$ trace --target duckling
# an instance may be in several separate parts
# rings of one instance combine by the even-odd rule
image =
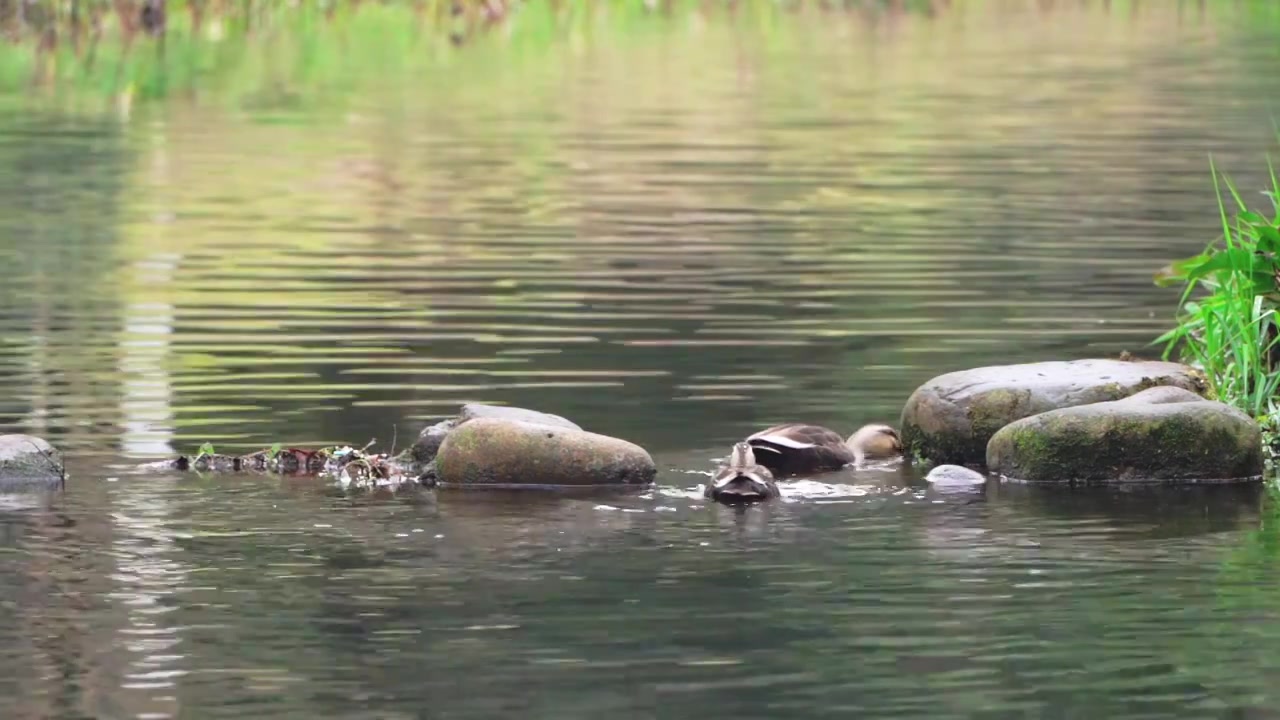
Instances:
[[[748,437],[746,441],[752,448],[758,461],[778,477],[835,470],[851,463],[859,464],[868,459],[885,459],[903,456],[903,444],[897,431],[887,425],[878,423],[865,425],[846,440],[834,431],[825,427],[800,423],[786,423],[767,428]]]
[[[758,464],[751,446],[746,442],[738,442],[734,446],[730,456],[721,464],[713,478],[706,485],[703,496],[709,499],[728,502],[751,502],[780,497],[780,492],[769,469]]]

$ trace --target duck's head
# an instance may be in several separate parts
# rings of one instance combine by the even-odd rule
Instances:
[[[902,456],[904,447],[901,438],[895,429],[888,425],[876,423],[865,425],[848,438],[846,444],[852,449],[859,460],[870,459],[890,458]]]
[[[753,449],[747,442],[736,442],[727,461],[728,468],[742,469],[749,468],[756,465],[756,461]]]

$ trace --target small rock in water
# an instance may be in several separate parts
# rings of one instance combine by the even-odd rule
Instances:
[[[11,490],[27,488],[55,488],[60,486],[65,478],[63,461],[60,453],[46,441],[37,437],[21,434],[0,435],[0,488]]]
[[[582,429],[579,425],[561,416],[517,407],[489,405],[477,403],[469,403],[462,406],[458,419],[462,422],[483,418],[523,422],[554,427],[560,427],[578,430]]]
[[[432,462],[444,440],[457,423],[457,419],[448,419],[427,427],[422,430],[417,440],[405,453],[409,460],[424,465]]]
[[[986,482],[986,476],[976,471],[966,467],[955,465],[939,465],[931,470],[927,475],[925,480],[935,485],[950,486],[963,486],[980,485]]]
[[[435,459],[437,473],[441,486],[500,487],[554,486],[570,487],[598,486],[649,486],[656,476],[656,466],[648,452],[637,445],[620,439],[576,429],[493,418],[477,418],[458,425],[443,442]]]
[[[454,429],[465,422],[482,418],[506,420],[580,430],[578,425],[560,416],[516,407],[490,405],[478,403],[463,404],[457,417],[441,421],[422,430],[417,440],[410,449],[406,451],[407,459],[419,465],[425,465],[434,459],[444,441]]]

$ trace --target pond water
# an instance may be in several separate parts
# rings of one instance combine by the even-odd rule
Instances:
[[[705,504],[694,491],[730,442],[772,422],[806,419],[848,432],[864,422],[896,420],[910,390],[937,373],[988,363],[1138,353],[1169,323],[1177,293],[1150,282],[1161,263],[1198,250],[1216,231],[1209,156],[1255,198],[1274,139],[1270,101],[1280,90],[1276,44],[1238,3],[995,3],[885,19],[837,15],[764,34],[718,23],[677,22],[661,31],[512,58],[485,47],[451,73],[360,86],[317,108],[278,90],[223,104],[180,98],[99,117],[6,105],[0,120],[1,425],[46,437],[70,454],[71,485],[58,497],[6,497],[0,507],[0,716],[16,718],[446,718],[541,717],[1248,718],[1279,717],[1280,607],[1275,538],[1256,488],[1105,492],[996,487],[949,494],[928,490],[910,472],[849,472],[792,490],[786,501],[742,511]],[[285,444],[399,444],[468,400],[513,404],[554,412],[649,448],[661,467],[656,491],[635,497],[349,496],[300,478],[133,475],[130,465],[211,444],[229,452]]]

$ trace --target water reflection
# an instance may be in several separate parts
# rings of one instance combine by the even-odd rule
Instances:
[[[868,468],[786,485],[784,501],[740,510],[706,503],[696,489],[733,441],[778,421],[807,421],[845,429],[896,418],[909,391],[932,374],[985,363],[1140,351],[1166,324],[1174,296],[1150,285],[1153,268],[1200,247],[1216,226],[1206,153],[1246,188],[1259,186],[1277,81],[1268,42],[1226,5],[1190,12],[1188,3],[1056,3],[957,4],[929,16],[823,14],[765,30],[673,20],[657,35],[489,65],[481,62],[329,106],[266,110],[269,97],[234,111],[180,100],[112,120],[0,117],[1,425],[41,433],[72,453],[72,484],[65,494],[0,502],[0,697],[4,716],[492,717],[496,715],[670,717],[860,714],[884,717],[1262,717],[1275,702],[1276,542],[1256,487],[1120,493],[992,485],[942,493],[907,467]],[[662,469],[654,492],[592,497],[418,493],[346,495],[308,478],[130,475],[124,465],[151,454],[337,442],[404,446],[419,428],[471,400],[538,408],[649,447]]]
[[[171,442],[173,433],[172,386],[169,374],[171,337],[173,332],[174,310],[171,304],[159,300],[150,302],[139,299],[125,308],[126,322],[120,343],[120,370],[123,388],[121,407],[122,423],[122,449],[125,457],[168,457],[176,454]],[[134,265],[137,283],[162,287],[169,283],[180,256],[157,254]]]
[[[181,629],[171,620],[179,606],[178,597],[187,588],[189,568],[181,559],[181,549],[176,542],[180,536],[172,527],[173,513],[163,488],[179,481],[175,479],[158,479],[149,484],[126,483],[112,497],[113,542],[110,553],[116,565],[110,576],[114,586],[107,596],[119,619],[112,651],[104,659],[117,677],[122,692],[115,696],[123,711],[134,717],[176,717],[181,707],[177,695],[180,680],[188,674]]]

